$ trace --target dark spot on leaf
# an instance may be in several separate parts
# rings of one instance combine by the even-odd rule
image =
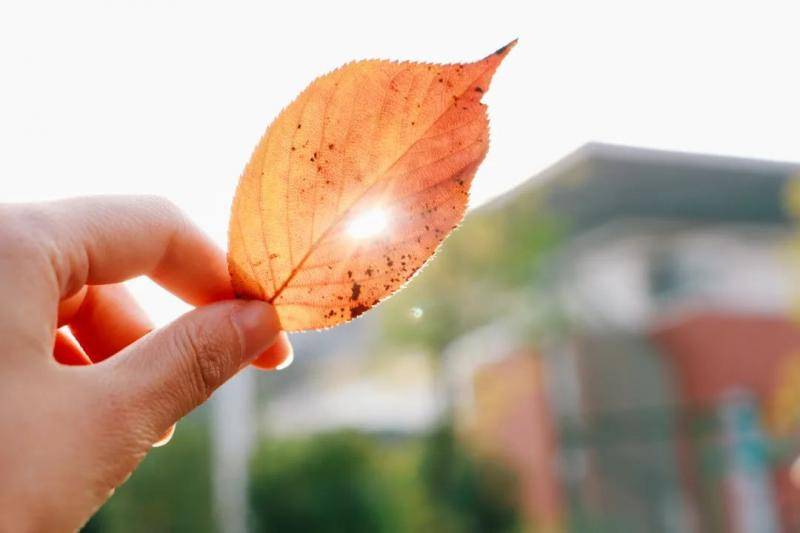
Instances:
[[[350,308],[350,316],[351,318],[355,318],[359,316],[368,310],[370,310],[368,306],[362,304],[358,304]]]
[[[356,301],[357,301],[360,295],[361,290],[361,286],[357,283],[353,281],[352,288],[351,300]]]
[[[479,93],[483,93],[484,91],[481,87],[477,86],[476,86],[474,90]]]

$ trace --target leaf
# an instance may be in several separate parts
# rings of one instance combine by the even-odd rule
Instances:
[[[274,304],[286,331],[331,327],[356,317],[398,289],[423,265],[464,216],[471,181],[488,148],[488,122],[485,105],[480,102],[495,71],[516,41],[475,63],[446,65],[372,60],[352,62],[314,81],[274,120],[254,152],[240,180],[234,200],[230,225],[228,263],[234,289],[238,297],[264,300]]]

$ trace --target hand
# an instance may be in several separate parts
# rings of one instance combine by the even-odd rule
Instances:
[[[224,254],[171,204],[155,198],[106,197],[30,205],[0,205],[0,531],[65,531],[78,529],[130,474],[154,444],[178,419],[203,402],[223,383],[250,361],[263,368],[272,368],[291,357],[291,349],[273,307],[263,302],[233,301]],[[190,304],[202,306],[156,331],[124,287],[117,283],[143,273]],[[67,323],[80,345],[56,329]],[[57,361],[75,364],[85,363],[89,366],[68,366]]]

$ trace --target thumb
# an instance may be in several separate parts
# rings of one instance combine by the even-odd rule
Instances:
[[[262,301],[224,301],[193,310],[162,329],[153,331],[107,362],[112,363],[110,384],[118,391],[126,391],[123,395],[138,419],[155,432],[155,436],[161,435],[169,426],[210,397],[214,390],[231,377],[243,366],[266,350],[279,337],[280,323],[274,307]]]

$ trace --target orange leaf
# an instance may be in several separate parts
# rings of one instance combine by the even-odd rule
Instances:
[[[235,293],[240,297],[267,300],[275,305],[285,330],[293,331],[333,326],[356,317],[399,289],[428,259],[463,217],[472,179],[488,148],[488,123],[485,105],[479,102],[498,66],[514,43],[475,63],[446,65],[372,60],[350,63],[316,80],[276,118],[258,145],[238,184],[229,230],[229,268]]]

